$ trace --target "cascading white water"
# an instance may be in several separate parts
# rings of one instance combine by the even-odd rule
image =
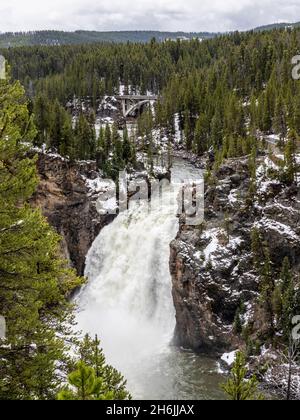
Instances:
[[[165,189],[161,200],[157,197],[151,200],[151,212],[147,202],[132,205],[131,209],[120,214],[111,225],[104,228],[94,243],[86,259],[86,276],[90,281],[78,297],[79,304],[78,323],[80,329],[93,335],[98,334],[102,341],[102,345],[109,362],[122,372],[128,381],[128,386],[135,398],[165,398],[167,390],[177,384],[178,378],[170,376],[170,369],[174,369],[172,359],[168,354],[175,325],[175,313],[172,297],[172,288],[169,267],[170,243],[176,236],[178,229],[176,191],[170,186]],[[172,177],[177,183],[189,179],[199,179],[200,171],[180,161],[174,164]],[[161,383],[162,369],[166,369],[164,383]],[[176,363],[183,363],[176,357]]]
[[[145,354],[151,352],[153,347],[169,341],[173,332],[175,319],[171,293],[171,281],[169,271],[169,244],[176,234],[178,227],[177,216],[170,211],[169,204],[170,194],[167,193],[163,200],[168,203],[161,208],[152,203],[153,210],[149,212],[148,203],[134,204],[130,210],[120,214],[112,224],[104,228],[94,243],[87,257],[85,274],[89,280],[89,284],[80,297],[80,325],[84,331],[88,331],[99,334],[110,361],[120,368],[129,359],[141,358]]]

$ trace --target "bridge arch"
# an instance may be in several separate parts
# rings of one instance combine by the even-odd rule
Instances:
[[[150,100],[144,100],[137,103],[132,106],[126,111],[124,116],[125,118],[129,116],[130,114],[136,110],[140,109],[143,106],[147,104],[151,104],[152,101]]]
[[[157,96],[137,95],[122,95],[115,98],[122,103],[122,107],[123,115],[124,118],[128,117],[132,112],[136,110],[141,108],[142,106],[146,104],[150,104],[157,101],[158,97]]]

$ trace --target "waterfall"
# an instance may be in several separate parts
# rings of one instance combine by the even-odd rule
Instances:
[[[170,185],[165,188],[161,198],[157,196],[151,200],[151,205],[147,202],[133,204],[128,211],[120,214],[113,223],[103,229],[87,255],[85,276],[90,280],[79,296],[78,301],[79,305],[78,322],[80,329],[93,335],[98,334],[108,360],[127,377],[130,390],[134,389],[134,375],[160,352],[166,350],[172,338],[175,325],[175,313],[172,297],[172,290],[169,266],[170,243],[176,236],[178,229],[176,190]],[[176,163],[172,174],[177,182],[193,173],[187,173],[184,163]]]

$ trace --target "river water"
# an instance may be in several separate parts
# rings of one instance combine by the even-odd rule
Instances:
[[[119,215],[112,224],[104,228],[96,239],[86,258],[86,275],[89,281],[78,297],[79,310],[77,319],[80,330],[100,337],[108,362],[121,371],[128,381],[128,388],[134,399],[174,400],[205,399],[218,399],[223,397],[218,384],[224,379],[218,374],[216,361],[196,355],[192,352],[176,348],[171,343],[175,325],[175,312],[172,299],[169,267],[170,243],[176,236],[178,229],[177,206],[176,198],[178,191],[177,182],[192,179],[197,180],[203,175],[191,165],[181,160],[175,160],[172,172],[172,185],[165,188],[161,200],[158,196],[152,199],[150,210],[147,202],[133,204],[129,210]]]

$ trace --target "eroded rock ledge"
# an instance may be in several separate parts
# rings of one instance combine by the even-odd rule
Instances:
[[[101,178],[96,166],[95,162],[84,162],[72,163],[56,155],[39,153],[37,166],[40,180],[38,188],[32,200],[33,205],[40,208],[50,223],[62,237],[62,246],[64,255],[72,264],[77,271],[79,275],[83,275],[86,255],[93,242],[103,227],[111,222],[115,216],[111,215],[100,216],[96,210],[97,190],[97,182]]]
[[[240,337],[234,333],[233,323],[237,310],[242,300],[246,309],[243,319],[244,326],[251,322],[253,332],[262,335],[267,328],[266,321],[260,312],[257,303],[260,279],[253,265],[253,257],[251,253],[251,232],[254,226],[258,229],[269,247],[275,270],[280,270],[284,257],[288,256],[297,276],[300,270],[300,186],[288,187],[275,180],[270,180],[266,174],[268,165],[273,165],[267,157],[261,157],[257,172],[258,198],[251,203],[245,204],[249,188],[249,171],[247,159],[228,160],[218,171],[215,182],[207,186],[205,196],[205,223],[199,227],[188,227],[182,222],[177,238],[171,243],[171,253],[170,266],[173,282],[173,294],[176,311],[177,324],[175,336],[176,344],[196,351],[217,354],[230,350],[240,348]]]
[[[62,237],[62,251],[65,258],[70,261],[80,276],[84,274],[86,256],[92,244],[102,229],[114,220],[117,214],[100,215],[96,208],[96,202],[101,194],[106,194],[112,187],[111,182],[104,180],[94,161],[72,162],[56,154],[38,152],[37,167],[40,181],[36,192],[31,201],[33,206],[41,208],[42,212],[49,222]],[[138,192],[140,181],[146,182],[150,188],[149,176],[143,162],[140,162],[138,171],[133,170],[127,174],[127,182],[134,181]],[[118,206],[114,190],[112,199],[108,199],[103,209],[109,213],[117,213]],[[170,178],[170,173],[166,168],[154,167],[154,176],[158,179]],[[128,199],[136,194],[132,191],[128,195]],[[149,195],[152,192],[149,187]]]

